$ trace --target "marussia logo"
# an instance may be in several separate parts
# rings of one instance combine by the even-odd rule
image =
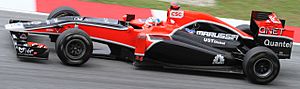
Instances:
[[[238,40],[239,35],[238,37],[238,35],[223,33],[217,33],[213,32],[201,31],[196,31],[196,35],[204,36],[209,37],[222,39],[231,40]]]

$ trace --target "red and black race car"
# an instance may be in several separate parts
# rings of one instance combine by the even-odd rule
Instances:
[[[10,31],[17,54],[20,57],[47,59],[49,50],[44,44],[26,41],[31,34],[36,34],[49,35],[52,42],[55,42],[55,48],[58,56],[64,64],[74,66],[84,64],[91,57],[93,50],[93,42],[97,42],[106,44],[110,47],[111,53],[109,56],[113,56],[120,59],[127,59],[133,61],[134,66],[141,67],[149,67],[154,66],[189,69],[237,73],[245,74],[251,82],[261,84],[266,84],[274,80],[278,74],[280,69],[279,59],[289,59],[291,56],[291,51],[293,43],[293,31],[284,29],[285,21],[278,19],[274,12],[269,12],[253,11],[251,17],[251,24],[234,27],[208,14],[197,12],[179,10],[180,6],[172,5],[167,12],[167,20],[165,21],[152,17],[145,19],[135,19],[135,15],[129,14],[125,15],[122,20],[103,18],[81,17],[78,12],[71,8],[67,7],[58,8],[49,14],[47,21],[32,21],[12,20],[4,27]]]

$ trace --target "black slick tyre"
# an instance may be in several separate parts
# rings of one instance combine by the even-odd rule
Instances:
[[[83,64],[88,61],[90,57],[92,54],[93,49],[93,45],[92,41],[88,35],[83,31],[77,28],[71,28],[73,29],[69,29],[60,34],[56,41],[55,48],[56,48],[56,52],[63,64],[73,66],[78,66]]]
[[[49,15],[47,19],[49,20],[49,19],[61,17],[68,16],[80,16],[80,14],[75,10],[73,8],[67,7],[63,6],[65,7],[60,7],[52,11]]]
[[[239,25],[235,28],[237,28],[250,35],[253,35],[252,31],[250,29],[250,25],[246,24],[243,24]]]
[[[74,9],[69,7],[63,6],[64,7],[60,7],[52,11],[49,15],[47,19],[49,20],[53,18],[57,18],[67,16],[80,16],[80,14]],[[51,40],[51,42],[56,42],[56,41],[58,37],[57,35],[49,35],[49,37]]]
[[[247,52],[244,58],[243,65],[243,69],[244,73],[249,81],[256,84],[267,84],[274,80],[277,76],[280,70],[280,64],[278,58],[274,52],[268,48],[264,47],[257,47],[253,48]]]

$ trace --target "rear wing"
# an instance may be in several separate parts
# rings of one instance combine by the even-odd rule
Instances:
[[[279,19],[274,12],[268,12],[256,11],[252,11],[251,18],[251,25],[250,23],[251,30],[254,34],[256,36],[260,34],[272,35],[281,36],[285,36],[291,38],[293,38],[293,31],[291,31],[284,29],[285,25],[285,20]]]
[[[274,12],[268,12],[256,11],[252,11],[251,18],[250,28],[253,34],[255,40],[259,45],[267,47],[274,51],[280,59],[283,59],[290,58],[291,54],[291,50],[293,45],[293,40],[294,32],[290,30],[287,30],[283,27],[285,27],[285,20],[279,19]]]

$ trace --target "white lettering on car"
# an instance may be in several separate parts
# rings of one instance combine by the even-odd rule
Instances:
[[[220,33],[211,32],[201,31],[196,31],[196,35],[204,36],[209,37],[222,39],[231,40],[237,40],[239,36],[237,35],[232,34]]]
[[[264,27],[260,27],[259,30],[260,35],[261,34],[265,34],[276,35],[282,35],[284,28],[274,28],[272,29]]]
[[[181,11],[174,10],[170,11],[170,16],[169,14],[170,18],[183,18],[184,16],[184,11]]]
[[[33,54],[31,53],[35,50],[28,48],[22,47],[18,47],[18,50],[20,54]]]
[[[83,17],[74,17],[74,20],[81,21],[83,20]]]
[[[293,43],[292,42],[280,41],[272,41],[268,39],[266,39],[264,40],[264,44],[265,46],[278,47],[287,48],[291,48]]]
[[[215,40],[217,39],[207,38],[203,38],[203,41],[209,43],[219,44],[222,45],[226,45],[226,43],[221,41]]]

